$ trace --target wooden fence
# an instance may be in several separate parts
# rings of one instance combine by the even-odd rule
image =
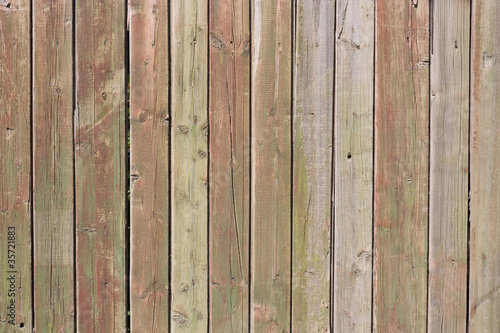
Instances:
[[[170,332],[500,332],[500,2],[489,0],[127,0],[0,0],[0,332]]]

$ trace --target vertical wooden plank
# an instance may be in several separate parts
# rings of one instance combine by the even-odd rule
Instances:
[[[374,309],[375,332],[391,332],[396,331],[421,332],[426,330],[427,292],[428,177],[429,126],[429,1],[409,1],[390,0],[376,2],[375,115],[375,184],[374,188],[375,248]]]
[[[250,2],[241,0],[210,0],[210,91],[209,95],[210,157],[209,217],[210,225],[210,312],[210,330],[214,332],[247,332],[249,328],[249,227],[250,209],[249,205],[250,193],[250,95],[250,33],[249,28]]]
[[[129,2],[130,70],[130,115],[131,203],[131,258],[130,294],[131,302],[131,330],[141,332],[165,332],[169,326],[168,308],[169,300],[169,191],[169,133],[170,126],[169,103],[169,73],[168,0],[149,0],[145,1],[133,0]]]
[[[293,156],[293,243],[292,328],[294,332],[327,332],[330,326],[330,246],[332,198],[332,160],[334,56],[334,30],[325,28],[334,26],[335,3],[328,0],[314,2],[299,0],[296,6],[294,31],[295,49],[294,55]]]
[[[335,213],[333,315],[334,331],[339,332],[372,332],[372,269],[373,195],[373,108],[374,86],[374,45],[375,41],[374,28],[375,3],[371,0],[339,0],[337,4],[335,74],[335,119],[334,123],[335,143]]]
[[[291,83],[292,79],[291,56],[292,1],[288,0],[268,1],[264,0],[253,0],[251,4],[252,10],[252,72],[251,76],[252,80],[252,152],[251,263],[251,329],[257,332],[289,332],[291,320],[290,316],[291,280],[291,170],[292,163],[291,156]]]
[[[470,0],[445,0],[432,2],[431,69],[430,155],[429,241],[429,278],[428,327],[431,332],[466,332],[467,261],[468,186],[468,168],[469,92],[469,48],[470,26]]]
[[[76,4],[76,97],[77,105],[75,119],[76,234],[77,304],[77,330],[83,332],[118,332],[126,330],[125,233],[125,197],[126,193],[125,156],[125,67],[124,63],[125,17],[125,1],[111,1],[105,2],[94,0],[87,1],[78,0]]]
[[[470,262],[469,327],[470,332],[500,332],[500,205],[500,155],[498,151],[500,144],[500,114],[499,110],[500,100],[500,30],[498,24],[500,17],[500,7],[497,1],[489,0],[473,1],[471,59],[472,63],[471,80],[471,123],[470,142],[471,146],[470,159]]]
[[[175,331],[206,331],[208,327],[208,165],[208,31],[208,0],[187,0],[171,2],[172,40],[172,166],[172,267],[171,279],[172,293],[171,328]]]
[[[33,57],[33,155],[34,179],[33,183],[34,215],[34,282],[35,330],[63,331],[74,331],[74,219],[73,136],[73,6],[70,0],[55,2],[46,0],[33,2]]]
[[[30,83],[30,63],[30,2],[26,0],[14,0],[10,1],[0,1],[0,157],[0,256],[2,266],[0,270],[0,332],[8,332],[17,331],[16,327],[28,332],[32,332],[32,320],[31,227],[31,186],[31,159],[30,124],[31,120]]]

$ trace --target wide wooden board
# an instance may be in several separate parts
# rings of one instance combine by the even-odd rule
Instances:
[[[125,239],[126,218],[125,203],[127,193],[125,167],[126,163],[125,98],[125,2],[118,1],[77,0],[76,5],[76,88],[75,134],[76,248],[77,314],[77,331],[82,332],[120,332],[126,330],[126,305],[127,301]]]
[[[45,0],[33,3],[33,154],[33,179],[34,267],[35,331],[74,332],[75,321],[74,238],[74,200],[73,93],[73,2],[69,0],[56,2]]]
[[[209,191],[210,251],[210,298],[210,330],[214,332],[249,332],[249,264],[250,184],[250,23],[250,2],[242,0],[210,0],[209,34],[210,78],[209,109],[210,133],[210,186]]]
[[[374,293],[374,332],[421,332],[426,330],[427,304],[427,246],[428,224],[429,102],[429,1],[408,1],[389,0],[376,2],[375,91],[375,136],[374,233],[375,249]]]

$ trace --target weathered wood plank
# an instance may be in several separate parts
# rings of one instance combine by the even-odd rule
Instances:
[[[250,30],[250,2],[241,0],[210,0],[210,91],[209,95],[210,147],[209,193],[210,249],[210,312],[210,330],[214,332],[249,332],[249,274],[250,162]]]
[[[427,302],[427,258],[428,202],[429,105],[429,1],[378,1],[376,6],[375,99],[375,161],[374,212],[375,226],[374,331],[379,332],[421,332],[426,330]]]
[[[26,0],[13,0],[8,2],[0,0],[0,167],[0,255],[2,266],[0,270],[0,332],[10,332],[17,331],[16,327],[23,327],[26,332],[32,332],[32,283],[31,264],[32,256],[31,243],[31,175],[30,106],[30,87],[31,83],[30,72],[30,2]],[[13,300],[15,308],[12,312],[8,307]],[[8,280],[13,274],[15,279]]]
[[[292,331],[297,332],[327,332],[330,325],[330,289],[331,245],[330,241],[332,210],[332,160],[334,56],[334,30],[325,28],[334,26],[335,16],[335,7],[333,1],[325,0],[314,2],[299,0],[296,8],[294,28],[294,55],[293,156],[293,224],[292,319]]]
[[[33,158],[34,178],[33,182],[34,218],[34,283],[35,329],[39,331],[47,331],[70,332],[74,331],[74,312],[75,308],[74,289],[74,226],[73,129],[73,2],[68,0],[56,2],[46,0],[33,2],[33,56]]]
[[[334,243],[333,323],[335,332],[372,332],[372,284],[373,180],[373,108],[374,86],[374,48],[375,38],[374,25],[375,5],[372,0],[342,0],[337,2],[336,24],[335,89],[335,149],[335,184],[335,220]]]
[[[130,183],[131,235],[130,239],[131,259],[130,283],[131,313],[131,330],[141,332],[166,332],[169,326],[169,237],[169,135],[170,131],[169,88],[169,71],[168,0],[133,0],[129,2],[130,70]]]
[[[76,5],[76,87],[75,136],[76,215],[77,330],[83,332],[120,332],[126,330],[125,229],[125,199],[126,194],[125,153],[126,142],[125,121],[125,66],[124,62],[125,20],[125,2],[117,1],[77,0]]]
[[[208,161],[208,20],[208,0],[187,0],[171,2],[172,42],[171,46],[172,58],[172,195],[172,268],[171,279],[172,293],[171,330],[188,332],[208,330]]]
[[[251,67],[252,89],[252,121],[252,152],[251,263],[251,329],[260,332],[290,332],[291,262],[291,164],[291,110],[292,52],[291,47],[292,1],[288,0],[271,1],[261,0],[253,0],[251,4],[252,12],[252,62]]]
[[[468,186],[468,159],[469,103],[469,53],[470,21],[470,0],[444,0],[432,2],[431,67],[430,155],[429,241],[429,280],[428,329],[432,332],[466,332],[467,261]]]
[[[473,1],[471,62],[471,81],[470,184],[470,260],[469,328],[470,332],[500,332],[500,173],[500,155],[498,151],[500,144],[500,114],[499,110],[500,100],[500,31],[498,23],[500,19],[500,7],[497,1],[491,0]]]

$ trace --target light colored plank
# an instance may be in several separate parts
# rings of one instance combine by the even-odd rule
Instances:
[[[498,23],[500,19],[500,7],[498,1],[491,0],[473,1],[472,27],[471,68],[471,123],[470,142],[471,148],[470,159],[470,255],[469,332],[500,332],[500,181],[500,155],[498,151],[500,144],[500,114],[499,110],[500,100],[500,31]]]
[[[334,2],[327,0],[313,2],[300,0],[297,4],[295,16],[294,88],[293,123],[293,242],[292,328],[293,332],[326,332],[330,325],[330,289],[331,245],[330,241],[332,210],[332,161],[334,54],[334,30],[325,28],[334,26]]]
[[[46,0],[33,2],[33,19],[34,23],[33,40],[34,61],[33,66],[33,158],[34,176],[33,189],[34,209],[34,283],[35,329],[39,331],[52,331],[67,332],[74,331],[75,316],[74,279],[74,226],[73,129],[73,2],[68,0],[56,2]]]
[[[30,2],[26,0],[14,0],[10,1],[0,1],[0,149],[0,256],[2,266],[0,270],[0,332],[15,332],[22,326],[27,333],[32,331],[32,291],[31,208],[31,175],[30,106],[30,62]],[[8,308],[13,300],[15,308],[13,316]],[[6,280],[14,275],[14,279]],[[11,282],[15,287],[11,289]]]
[[[125,230],[125,199],[126,194],[125,153],[126,142],[125,123],[125,66],[124,62],[125,20],[125,3],[121,1],[105,2],[94,0],[77,0],[76,5],[76,90],[75,131],[76,229],[77,331],[82,332],[120,332],[126,329]]]
[[[210,0],[210,98],[209,103],[210,135],[210,186],[209,190],[210,254],[210,330],[214,332],[249,332],[249,227],[250,209],[249,205],[250,193],[250,95],[250,33],[249,28],[250,2],[241,0]]]
[[[468,163],[469,97],[469,47],[470,25],[470,0],[444,0],[432,2],[431,69],[430,157],[429,246],[429,288],[428,311],[428,329],[432,332],[466,332],[467,261],[468,186]]]
[[[131,262],[130,281],[130,306],[131,330],[139,332],[165,332],[169,326],[169,259],[169,140],[170,119],[169,110],[169,71],[168,0],[133,0],[129,2],[130,70],[130,205],[131,212],[130,257]]]
[[[207,331],[208,327],[208,164],[208,99],[208,0],[187,0],[171,2],[172,50],[172,191],[172,264],[171,282],[172,290],[171,330],[181,332]]]
[[[375,102],[375,171],[374,204],[375,236],[374,317],[374,332],[423,332],[426,328],[427,306],[427,254],[428,208],[429,100],[429,1],[378,1],[376,5]]]
[[[333,323],[335,332],[372,332],[372,286],[373,178],[373,107],[374,85],[374,25],[375,5],[373,0],[339,0],[337,4],[336,22],[335,89],[335,149],[335,181],[334,254]]]
[[[291,64],[292,54],[291,49],[292,1],[288,0],[271,1],[263,0],[253,0],[251,4],[252,12],[252,62],[251,66],[252,90],[252,153],[251,262],[251,330],[258,332],[290,332],[291,264],[291,181],[292,177],[291,170],[292,163],[291,154],[291,87],[292,71]]]

